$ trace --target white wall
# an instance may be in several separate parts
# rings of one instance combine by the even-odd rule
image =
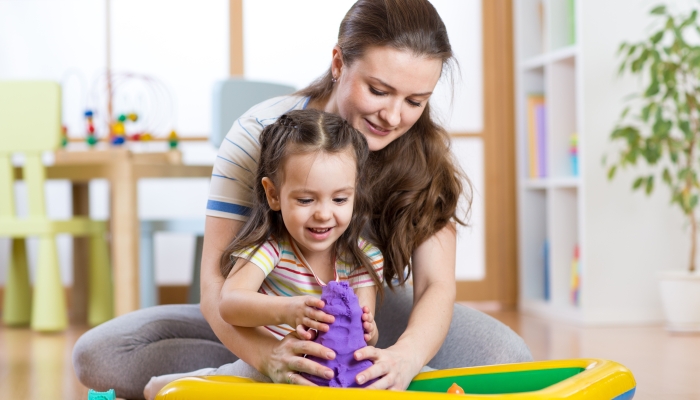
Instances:
[[[683,269],[688,265],[689,237],[681,213],[675,208],[671,208],[669,192],[660,181],[655,192],[650,198],[639,192],[632,192],[631,187],[635,173],[631,170],[619,171],[614,181],[608,181],[601,160],[604,153],[611,153],[614,147],[608,139],[625,104],[624,97],[640,90],[641,82],[628,76],[618,79],[617,74],[620,59],[615,55],[621,41],[638,41],[651,32],[649,9],[661,2],[648,0],[607,1],[603,0],[587,0],[580,4],[582,22],[579,36],[581,40],[584,102],[582,108],[584,117],[581,123],[583,132],[582,142],[584,158],[581,170],[587,172],[581,177],[585,180],[584,215],[588,216],[584,222],[582,243],[586,257],[582,262],[587,281],[595,284],[596,292],[586,291],[586,282],[582,283],[584,290],[582,300],[590,312],[585,316],[585,320],[613,323],[625,322],[618,317],[623,314],[625,321],[656,321],[662,318],[656,278],[657,271],[669,269]],[[683,10],[693,4],[697,9],[697,1],[664,1]]]
[[[84,0],[63,1],[59,2],[43,0],[16,1],[0,0],[0,79],[48,79],[64,83],[63,112],[64,121],[71,131],[82,130],[82,114],[84,110],[88,86],[93,76],[105,69],[105,11],[104,2]]]
[[[194,1],[190,0],[112,0],[112,67],[115,72],[131,71],[154,76],[164,82],[170,90],[175,108],[171,121],[166,120],[161,134],[166,135],[172,127],[182,136],[207,136],[211,128],[212,86],[216,80],[225,79],[229,76],[229,17],[227,0]],[[131,90],[125,89],[125,93],[115,92],[115,112],[128,111],[134,104],[147,103],[151,90],[141,84]]]

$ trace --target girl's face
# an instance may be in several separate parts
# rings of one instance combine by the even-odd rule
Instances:
[[[324,110],[336,113],[343,117],[366,137],[371,151],[380,150],[409,130],[421,115],[441,75],[442,63],[440,59],[417,56],[410,52],[385,46],[369,48],[361,58],[348,65],[343,64],[341,50],[336,46],[333,51],[332,72],[337,79],[334,91]]]
[[[329,154],[318,152],[303,154],[295,154],[288,156],[283,166],[281,187],[276,187],[269,178],[263,178],[263,183],[271,209],[281,212],[285,226],[307,260],[327,256],[333,245],[347,228],[351,220],[353,210],[356,176],[356,164],[352,150],[349,148],[341,153]]]

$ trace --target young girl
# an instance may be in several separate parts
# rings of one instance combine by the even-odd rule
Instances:
[[[243,327],[261,327],[280,340],[290,333],[305,339],[313,339],[313,330],[327,332],[335,318],[319,310],[325,306],[320,299],[322,287],[329,281],[347,281],[354,290],[363,309],[362,317],[365,342],[375,346],[379,334],[373,319],[377,291],[381,290],[383,262],[380,250],[359,237],[369,218],[369,206],[361,171],[369,153],[365,137],[337,115],[310,109],[289,112],[264,129],[260,137],[261,151],[254,190],[256,201],[248,222],[221,257],[221,272],[226,278],[221,294],[220,311],[222,318],[231,325]],[[152,399],[165,384],[185,376],[202,375],[236,375],[270,383],[270,379],[242,361],[216,368],[208,368],[184,374],[172,374],[152,378],[144,390],[146,399]],[[289,370],[287,381],[291,383],[295,373]]]

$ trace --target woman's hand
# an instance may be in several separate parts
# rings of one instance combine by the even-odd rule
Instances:
[[[367,344],[372,346],[376,345],[378,338],[378,330],[376,324],[374,320],[374,316],[369,307],[365,306],[361,308],[363,312],[362,317],[364,333],[364,339]]]
[[[405,390],[413,379],[420,371],[423,366],[421,362],[411,356],[410,350],[405,350],[398,349],[394,346],[387,349],[380,349],[370,346],[363,348],[354,353],[355,359],[359,361],[364,360],[370,360],[375,364],[356,376],[356,383],[361,384],[376,378],[381,378],[366,388],[371,389]]]
[[[327,379],[333,379],[333,371],[329,368],[323,366],[309,359],[304,357],[304,355],[311,355],[319,358],[331,360],[335,358],[335,353],[331,350],[317,343],[307,340],[303,340],[294,332],[289,334],[274,347],[262,366],[262,372],[271,378],[273,382],[313,386],[316,386],[298,373],[303,372]]]
[[[310,331],[311,329],[322,332],[328,332],[330,324],[334,322],[334,317],[320,310],[324,307],[324,303],[321,299],[310,296],[296,296],[288,298],[289,304],[285,313],[286,316],[285,323],[296,328],[296,332],[300,339],[311,340],[315,337],[315,333]]]

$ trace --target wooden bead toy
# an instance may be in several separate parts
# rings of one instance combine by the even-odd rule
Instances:
[[[178,144],[178,137],[175,130],[172,130],[169,135],[168,140],[169,145],[170,149],[174,149],[177,148]]]

